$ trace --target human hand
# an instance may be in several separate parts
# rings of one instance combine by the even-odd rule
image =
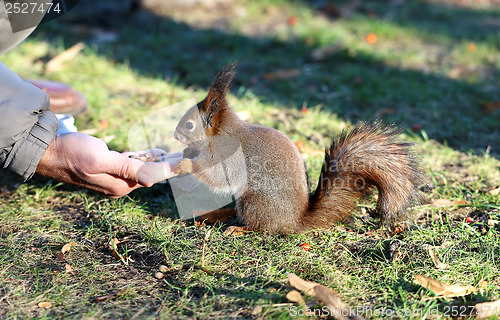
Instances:
[[[170,178],[175,175],[174,168],[182,158],[181,153],[164,156],[159,148],[151,151],[161,162],[145,162],[128,157],[131,153],[120,154],[114,151],[110,151],[104,142],[94,137],[79,133],[71,133],[63,135],[57,135],[46,151],[39,163],[36,172],[41,175],[96,191],[111,197],[121,197],[136,189],[144,186],[149,187],[160,181]]]

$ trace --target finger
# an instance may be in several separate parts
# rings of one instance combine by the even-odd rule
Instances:
[[[107,172],[120,178],[137,182],[143,186],[149,187],[158,182],[172,177],[175,175],[174,170],[175,166],[182,160],[182,157],[170,158],[160,162],[144,162],[140,160],[128,158],[120,154],[116,154],[111,157],[110,161],[106,161],[107,167]]]
[[[138,177],[138,173],[141,167],[145,165],[146,163],[140,160],[132,158],[126,157],[123,154],[111,152],[110,151],[109,156],[103,164],[103,168],[102,168],[104,172],[125,180],[128,180],[136,183],[140,181]],[[143,177],[140,179],[147,181],[152,181],[154,177]]]
[[[151,149],[146,152],[150,152],[153,156],[158,157],[162,156],[166,156],[169,154],[164,150],[160,149],[156,148],[157,149]]]
[[[163,156],[162,157],[163,159],[168,161],[169,159],[182,158],[183,158],[183,153],[181,152],[177,152],[179,153],[174,153]]]
[[[131,155],[137,157],[148,154],[149,156],[154,157],[168,156],[168,153],[164,150],[156,148],[157,149],[153,149],[142,151],[132,151],[120,153],[125,156],[130,157]]]
[[[148,186],[170,178],[176,175],[174,171],[175,166],[182,160],[182,156],[177,158],[171,158],[165,161],[159,162],[155,162],[145,163],[138,171],[137,175],[138,181],[141,185]]]
[[[93,180],[92,183],[75,183],[75,184],[95,191],[112,198],[118,198],[123,196],[138,188],[143,187],[137,182],[129,179],[125,179],[116,175],[101,173],[101,174],[93,176]]]
[[[95,190],[111,198],[118,198],[122,197],[139,188],[144,187],[138,183],[131,180],[127,180],[115,177],[112,177],[113,181],[109,182],[114,186],[110,188],[108,184],[108,188],[101,188],[101,190]]]
[[[140,155],[145,153],[147,151],[127,151],[129,152],[124,152],[120,154],[126,157],[134,156],[135,157],[139,157]]]
[[[164,161],[173,162],[177,162],[183,159],[184,158],[182,154],[183,153],[174,153],[176,154],[172,154],[165,156],[161,156],[157,158],[160,162],[166,162]]]
[[[123,186],[117,191],[114,190],[110,192],[111,191],[104,192],[104,194],[113,199],[120,198],[126,195],[135,190],[143,187],[141,184],[135,183],[135,185],[131,186],[125,181],[123,180]]]

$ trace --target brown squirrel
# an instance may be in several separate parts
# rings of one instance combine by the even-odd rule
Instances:
[[[377,213],[382,222],[389,226],[400,220],[408,207],[419,201],[419,184],[424,180],[416,158],[410,150],[411,143],[397,141],[395,137],[399,130],[392,126],[383,126],[379,123],[357,123],[352,130],[344,131],[327,149],[317,188],[314,193],[310,193],[306,167],[297,147],[286,135],[274,129],[241,121],[227,103],[226,96],[235,73],[232,63],[218,73],[206,98],[188,111],[181,119],[175,131],[175,138],[188,146],[184,152],[185,159],[181,160],[177,168],[179,173],[190,173],[215,191],[239,193],[235,208],[238,218],[250,229],[286,234],[299,232],[313,228],[325,228],[346,220],[358,202],[373,186],[378,189]],[[231,156],[241,146],[243,157],[232,160]],[[225,162],[225,167],[217,169],[217,165]],[[228,187],[228,175],[232,184]]]

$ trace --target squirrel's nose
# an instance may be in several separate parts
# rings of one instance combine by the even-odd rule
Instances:
[[[176,130],[174,133],[174,138],[178,141],[184,144],[185,143],[186,137],[181,133],[180,133]]]

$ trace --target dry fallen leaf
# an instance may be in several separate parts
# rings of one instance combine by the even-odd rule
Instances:
[[[256,308],[255,306],[251,313],[253,315],[259,315],[261,312],[262,314],[263,308],[261,305],[257,305]]]
[[[80,52],[82,50],[85,48],[85,44],[81,42],[74,45],[56,56],[46,63],[45,68],[45,72],[47,73],[51,73],[57,71],[62,70],[64,62],[71,60],[77,56]]]
[[[445,264],[440,261],[431,247],[428,248],[429,254],[435,265],[437,269],[445,269],[450,267],[449,265]]]
[[[492,102],[482,102],[480,105],[483,112],[487,113],[495,111],[500,109],[500,101],[496,101]]]
[[[450,285],[422,275],[415,275],[415,283],[416,283],[431,291],[438,297],[448,298],[468,295],[478,290],[475,287],[471,286]]]
[[[488,282],[484,280],[480,280],[479,282],[479,286],[483,289],[486,289],[488,284]]]
[[[405,225],[403,224],[401,224],[397,226],[396,227],[394,230],[394,234],[401,234],[405,229]]]
[[[353,315],[350,310],[355,310],[341,300],[340,294],[329,288],[322,285],[319,285],[314,287],[315,294],[317,301],[323,305],[328,307],[331,315],[335,318],[339,320],[360,320],[365,319],[355,313]]]
[[[305,155],[314,156],[324,156],[325,151],[312,148],[310,148],[304,145],[298,146],[296,142],[296,145],[299,149],[300,152]]]
[[[118,296],[120,294],[125,291],[125,289],[130,285],[125,285],[118,291],[107,295],[96,297],[96,301],[99,302],[114,298]]]
[[[47,301],[43,302],[39,302],[38,304],[38,307],[43,308],[50,308],[51,306],[51,302]]]
[[[464,69],[461,65],[457,66],[447,72],[447,76],[453,79],[458,79],[461,77],[464,72]]]
[[[369,33],[366,37],[366,42],[373,45],[374,44],[377,42],[377,38],[376,34],[373,33]]]
[[[479,303],[475,305],[476,314],[476,318],[479,319],[484,319],[489,318],[495,315],[496,317],[500,316],[500,300],[492,302]]]
[[[488,193],[494,196],[500,195],[500,186],[499,188],[493,189],[487,192],[490,192]]]
[[[318,61],[326,60],[327,59],[334,54],[340,51],[343,47],[343,43],[338,43],[336,44],[331,46],[318,48],[312,51],[311,54],[312,59]]]
[[[99,126],[104,129],[108,128],[109,126],[109,122],[106,120],[103,120],[99,121]]]
[[[117,238],[113,238],[109,243],[108,245],[110,250],[113,257],[118,260],[122,260],[124,262],[129,261],[134,262],[134,260],[127,255],[126,254],[120,255],[118,249],[118,244],[119,244],[130,241],[126,239],[126,240],[119,241]]]
[[[64,261],[66,258],[65,254],[69,252],[73,246],[77,245],[78,244],[74,242],[70,242],[64,245],[59,253],[58,260],[60,261]]]
[[[310,282],[302,279],[296,275],[292,273],[290,273],[287,275],[290,285],[293,287],[303,292],[308,295],[314,295],[314,287],[321,284],[313,282]]]
[[[302,243],[304,244],[301,244],[301,246],[305,251],[309,251],[310,249],[310,244],[306,243]]]
[[[472,53],[473,52],[477,51],[476,50],[476,45],[474,43],[470,42],[467,45],[467,50]]]
[[[289,17],[287,21],[288,25],[293,27],[294,26],[298,23],[298,18],[294,16],[290,16],[292,17]]]
[[[467,201],[465,200],[455,200],[439,199],[435,199],[428,205],[435,207],[442,207],[458,205],[467,205],[471,204]]]
[[[264,74],[263,77],[264,79],[273,81],[274,80],[287,79],[294,78],[300,76],[302,70],[298,69],[290,69],[288,70],[278,70]]]
[[[365,318],[356,315],[352,315],[348,311],[347,316],[343,315],[347,313],[341,311],[345,310],[349,311],[352,310],[350,306],[342,302],[338,293],[333,290],[318,283],[304,280],[290,272],[287,276],[291,286],[303,292],[308,295],[315,296],[318,302],[330,308],[330,313],[335,319],[344,320],[351,319],[360,320]],[[294,290],[287,294],[287,299],[298,303],[305,308],[307,305],[298,291]]]
[[[251,230],[245,227],[235,226],[231,226],[227,228],[224,233],[225,236],[240,236],[245,235]]]
[[[375,113],[375,117],[376,119],[380,119],[383,116],[387,114],[394,114],[398,111],[396,109],[388,108],[383,108],[385,109],[380,109]]]
[[[109,243],[108,245],[109,249],[113,251],[117,250],[117,246],[120,242],[117,238],[113,238]]]
[[[64,254],[70,251],[73,245],[74,246],[78,244],[74,242],[69,242],[71,243],[66,244],[62,247],[61,252]]]
[[[286,296],[287,299],[293,302],[295,302],[299,304],[300,306],[304,307],[308,306],[307,305],[299,291],[295,290],[291,290]]]

